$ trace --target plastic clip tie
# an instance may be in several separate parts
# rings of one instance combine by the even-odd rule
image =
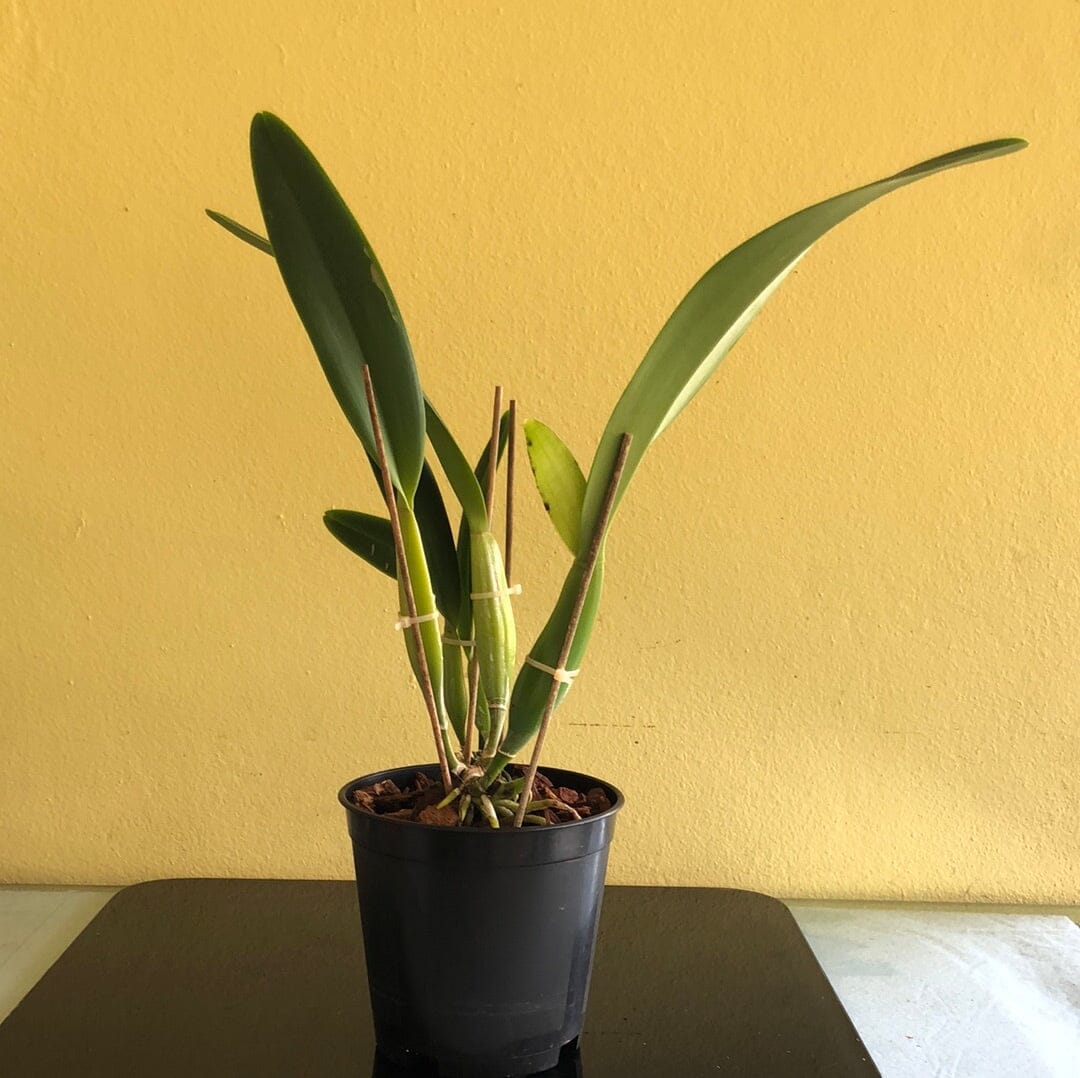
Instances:
[[[470,593],[470,599],[475,600],[498,599],[510,596],[522,594],[522,585],[517,584],[498,591],[478,593]]]
[[[396,632],[410,627],[416,625],[435,620],[440,616],[437,611],[413,617],[408,615],[402,615],[400,619],[393,624]]]
[[[443,635],[442,638],[443,645],[453,646],[457,646],[465,648],[471,648],[475,646],[475,640],[465,640],[454,637]]]
[[[525,660],[526,664],[530,665],[539,670],[550,675],[556,683],[571,685],[581,670],[568,670],[562,667],[554,668],[536,660],[528,655]]]

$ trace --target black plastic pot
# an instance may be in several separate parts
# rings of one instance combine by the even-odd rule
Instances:
[[[532,1074],[557,1065],[561,1048],[577,1038],[582,1028],[609,846],[623,797],[611,784],[570,771],[543,769],[555,785],[581,789],[604,788],[612,804],[610,811],[570,823],[515,829],[448,828],[377,816],[353,806],[350,794],[358,787],[390,779],[403,788],[418,770],[437,778],[436,765],[387,770],[350,781],[340,792],[352,841],[374,1024],[380,1050],[400,1065],[422,1058],[436,1062],[441,1074],[463,1078],[499,1078]]]

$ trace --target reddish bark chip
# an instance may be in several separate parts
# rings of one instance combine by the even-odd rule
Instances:
[[[414,805],[414,809],[418,811],[427,808],[428,806],[435,805],[443,799],[443,790],[442,786],[430,785],[428,787],[418,789]]]
[[[429,805],[420,811],[418,817],[419,822],[441,826],[459,826],[458,811],[452,806],[446,806],[439,808],[434,805]]]
[[[534,799],[545,799],[546,792],[553,789],[553,783],[542,773],[538,771],[535,776],[533,785]]]
[[[374,797],[368,788],[359,788],[351,792],[351,797],[353,804],[360,808],[370,812],[374,812]]]

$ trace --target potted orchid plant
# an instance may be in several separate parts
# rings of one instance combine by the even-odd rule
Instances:
[[[610,782],[572,772],[538,769],[550,722],[582,666],[601,598],[606,542],[613,518],[648,447],[692,399],[776,288],[819,238],[850,215],[889,192],[950,168],[1014,152],[1026,143],[1004,138],[948,153],[794,213],[738,246],[708,270],[670,316],[625,388],[601,435],[587,474],[552,429],[534,419],[523,424],[525,448],[540,496],[570,555],[567,576],[544,627],[519,664],[509,569],[513,544],[513,476],[518,453],[517,409],[497,389],[480,459],[471,462],[421,386],[401,311],[371,247],[336,188],[301,139],[280,118],[261,112],[251,123],[250,156],[267,236],[209,210],[214,221],[274,259],[338,403],[365,450],[386,514],[333,509],[324,514],[326,526],[349,550],[396,583],[400,629],[431,732],[435,762],[364,775],[341,790],[352,837],[373,1007],[379,1046],[394,1058],[433,1057],[447,1074],[522,1075],[550,1067],[581,1029],[607,853],[622,796]],[[500,465],[506,477],[506,531],[499,540],[492,524]],[[452,512],[427,456],[436,457],[457,507]]]

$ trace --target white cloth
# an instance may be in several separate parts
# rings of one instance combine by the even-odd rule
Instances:
[[[1080,1078],[1080,927],[1064,916],[917,909],[800,906],[792,902],[791,910],[884,1078]]]

